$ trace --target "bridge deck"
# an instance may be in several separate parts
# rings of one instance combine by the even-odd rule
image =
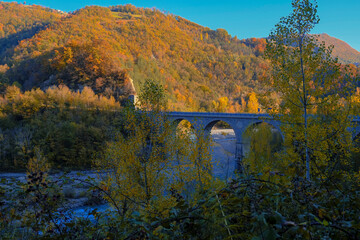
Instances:
[[[247,113],[229,113],[209,112],[166,112],[167,115],[171,117],[190,117],[195,118],[193,117],[206,118],[227,118],[248,119],[263,119],[261,118],[269,119],[273,119],[273,117],[269,114],[263,113],[259,114]],[[353,116],[352,118],[352,122],[356,122],[360,123],[360,116]]]

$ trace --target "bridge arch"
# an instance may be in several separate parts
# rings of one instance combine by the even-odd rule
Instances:
[[[285,139],[285,137],[282,131],[281,130],[279,123],[277,122],[265,120],[255,120],[248,123],[247,124],[244,128],[243,130],[243,134],[249,129],[252,127],[259,125],[263,123],[265,123],[269,125],[271,127],[277,130],[281,136],[283,143]]]
[[[174,119],[170,119],[173,127],[174,127],[175,130],[179,125],[181,122],[186,121],[190,123],[192,129],[193,128],[195,127],[193,122],[192,119],[184,118],[176,118]]]
[[[227,123],[234,131],[236,136],[236,130],[235,132],[236,126],[233,122],[221,119],[213,119],[207,122],[205,122],[204,127],[205,134],[208,135],[210,134],[212,129],[215,125],[221,121]]]
[[[250,123],[245,129],[243,133],[243,140],[244,148],[246,152],[250,151],[252,148],[252,144],[251,146],[252,139],[257,135],[259,139],[259,135],[257,133],[262,127],[264,131],[265,129],[270,130],[270,135],[267,136],[268,140],[267,145],[268,143],[271,148],[273,152],[274,151],[280,150],[285,140],[280,128],[274,124],[268,121],[255,121],[251,123]],[[263,140],[265,136],[260,137],[263,138]],[[261,132],[260,135],[262,134]]]
[[[211,146],[213,155],[212,156],[212,160],[214,165],[213,172],[214,176],[227,179],[230,177],[232,177],[237,167],[237,161],[236,157],[237,147],[239,140],[237,139],[241,138],[241,132],[236,131],[236,122],[232,121],[229,119],[221,119],[213,118],[203,122],[202,131],[205,137],[210,137],[213,143]]]

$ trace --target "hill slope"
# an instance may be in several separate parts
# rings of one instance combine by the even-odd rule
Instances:
[[[0,49],[0,64],[4,64],[7,59],[6,57],[13,54],[12,50],[21,40],[32,37],[38,32],[46,28],[50,24],[55,22],[60,19],[61,15],[60,13],[54,10],[37,6],[29,6],[21,5],[14,3],[0,3]]]
[[[262,39],[253,39],[241,40],[231,36],[223,29],[212,30],[171,14],[165,14],[155,9],[137,8],[131,5],[108,7],[89,6],[69,14],[42,7],[0,2],[0,92],[8,84],[17,83],[25,90],[35,87],[46,88],[53,85],[65,84],[75,91],[89,85],[96,93],[106,96],[112,95],[121,100],[132,92],[131,78],[133,81],[137,92],[141,91],[140,87],[146,79],[153,79],[164,85],[169,95],[169,105],[171,110],[193,111],[257,111],[257,109],[248,109],[247,104],[249,95],[263,91],[261,80],[267,73],[267,63],[262,57],[266,41]]]
[[[152,78],[164,84],[169,93],[171,107],[175,110],[194,110],[213,111],[221,103],[216,101],[225,95],[229,99],[221,102],[225,107],[241,105],[235,103],[245,97],[254,88],[260,86],[257,82],[260,76],[264,74],[266,67],[265,61],[256,56],[253,48],[247,46],[239,40],[230,36],[224,29],[214,31],[173,15],[163,13],[157,10],[141,9],[129,5],[106,8],[102,7],[87,7],[66,15],[54,12],[54,21],[45,20],[38,18],[33,21],[43,23],[44,28],[39,31],[33,31],[31,35],[24,38],[15,45],[9,45],[0,60],[5,77],[11,82],[19,82],[25,90],[37,86],[43,87],[63,83],[74,89],[78,89],[86,85],[90,86],[98,93],[120,97],[126,95],[128,79],[132,78],[137,89],[145,79]],[[30,7],[18,4],[0,3],[0,16],[18,16],[20,20],[29,19],[27,15],[18,15],[18,11],[31,11],[26,14],[32,16],[41,16],[31,12],[33,8],[48,11],[39,7]],[[4,23],[11,26],[11,22]],[[15,25],[14,29],[21,29]]]
[[[339,61],[343,63],[360,63],[360,52],[359,52],[351,47],[350,45],[343,41],[339,39],[332,37],[325,33],[323,33],[319,35],[319,40],[320,42],[324,41],[327,46],[329,45],[333,45],[334,46],[333,53],[334,56],[339,58]]]

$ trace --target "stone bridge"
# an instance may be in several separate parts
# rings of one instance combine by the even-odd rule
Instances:
[[[168,112],[167,114],[170,120],[175,122],[177,124],[181,122],[182,120],[186,120],[190,122],[193,128],[197,131],[204,131],[205,134],[210,134],[212,128],[217,122],[222,121],[228,123],[235,132],[236,142],[235,160],[237,164],[237,167],[240,167],[239,163],[240,164],[244,156],[244,144],[243,137],[246,130],[250,127],[254,125],[259,124],[264,122],[269,124],[278,130],[284,139],[283,135],[280,128],[281,123],[277,120],[273,119],[269,114],[259,114],[237,113],[215,113],[193,112]],[[353,139],[360,134],[360,117],[356,117],[351,120],[354,124],[353,127],[348,130],[353,132]]]

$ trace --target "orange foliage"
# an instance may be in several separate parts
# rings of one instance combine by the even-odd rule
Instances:
[[[167,86],[167,89],[176,89],[170,99],[171,105],[180,110],[209,111],[213,110],[212,101],[219,102],[219,98],[228,98],[226,111],[244,110],[242,103],[240,108],[237,98],[242,94],[247,95],[260,78],[265,76],[267,63],[256,56],[262,54],[266,41],[262,39],[254,39],[242,41],[232,37],[223,28],[214,31],[177,16],[163,13],[155,9],[137,8],[131,5],[115,6],[107,8],[96,6],[87,7],[68,14],[63,14],[37,6],[26,8],[17,4],[0,3],[0,6],[10,6],[10,10],[0,12],[0,20],[6,35],[29,28],[37,22],[44,28],[18,40],[10,51],[6,50],[6,58],[0,60],[12,67],[5,73],[7,78],[20,83],[28,88],[39,86],[45,83],[52,85],[63,83],[75,90],[88,86],[96,93],[100,93],[108,97],[113,96],[120,100],[131,91],[127,80],[131,77],[136,87],[148,78],[155,79]],[[12,24],[9,19],[15,15],[17,11],[23,12],[17,16],[22,22],[29,19],[30,25]],[[198,92],[199,86],[207,86],[209,90]]]

